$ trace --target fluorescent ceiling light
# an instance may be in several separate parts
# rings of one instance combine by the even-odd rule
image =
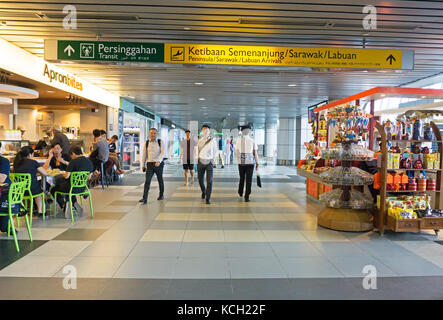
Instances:
[[[193,84],[198,85],[202,85],[205,83],[200,82],[196,82]]]
[[[200,101],[205,101],[207,99],[203,98],[199,98]]]
[[[288,84],[288,87],[294,87],[298,85],[295,84]]]

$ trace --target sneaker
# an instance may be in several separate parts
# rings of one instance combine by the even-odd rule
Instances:
[[[188,183],[185,183],[184,186],[188,186]]]
[[[138,201],[144,205],[148,204],[147,203],[147,200],[143,199],[141,199]]]
[[[81,216],[83,215],[83,209],[79,204],[77,201],[73,206],[78,214]]]
[[[206,199],[206,204],[211,204],[211,201],[208,199]]]

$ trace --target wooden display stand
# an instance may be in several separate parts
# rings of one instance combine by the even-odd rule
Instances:
[[[327,184],[323,182],[323,181],[318,174],[299,168],[298,167],[297,172],[298,175],[306,178],[306,192],[307,196],[314,200],[320,201],[319,200],[319,198],[321,194],[331,191],[333,189],[332,185]]]
[[[386,187],[387,183],[387,174],[389,170],[387,168],[387,159],[388,155],[386,134],[384,126],[377,122],[375,126],[381,137],[381,148],[382,156],[380,172],[380,181],[381,185],[380,194],[380,207],[377,213],[375,221],[375,226],[382,235],[386,228],[396,232],[419,232],[422,230],[434,230],[436,234],[443,228],[443,217],[429,217],[414,219],[405,219],[399,220],[387,215],[387,205],[386,203],[387,193],[394,194],[408,193],[419,194],[431,194],[435,204],[435,209],[442,209],[443,207],[441,192],[443,191],[442,166],[442,151],[443,149],[441,132],[432,120],[430,123],[437,141],[423,140],[393,140],[390,142],[413,143],[419,143],[430,142],[438,144],[438,151],[440,154],[440,169],[393,169],[393,171],[422,171],[436,173],[437,177],[437,191],[387,191]]]
[[[360,232],[368,231],[373,229],[373,217],[371,213],[364,209],[334,208],[327,207],[320,212],[317,221],[318,225],[330,229],[339,231]],[[349,201],[351,197],[350,193],[351,187],[350,185],[344,185],[340,187],[343,191],[342,196],[343,201]],[[353,161],[351,160],[341,160],[341,166],[350,168]],[[351,143],[342,143],[343,147],[351,148]]]

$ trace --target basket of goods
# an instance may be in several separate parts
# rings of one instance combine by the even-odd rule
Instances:
[[[321,174],[320,173],[320,177],[327,183],[335,185],[368,185],[373,183],[373,175],[366,172],[358,168],[354,167],[346,167],[338,166],[331,169]]]

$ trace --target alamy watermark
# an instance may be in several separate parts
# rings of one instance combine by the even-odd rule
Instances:
[[[63,20],[63,28],[66,29],[77,29],[77,10],[75,6],[73,5],[65,5],[63,9],[63,13],[67,15],[65,17]]]
[[[66,275],[63,279],[63,288],[66,290],[73,290],[77,289],[77,270],[75,266],[71,265],[66,265],[63,269],[62,273]]]
[[[367,5],[364,7],[362,12],[367,15],[364,18],[362,23],[365,30],[373,30],[377,29],[377,10],[375,6],[371,5]]]
[[[365,265],[363,268],[362,273],[366,275],[364,276],[363,280],[362,285],[365,290],[376,290],[377,288],[377,271],[375,266],[373,265]]]

